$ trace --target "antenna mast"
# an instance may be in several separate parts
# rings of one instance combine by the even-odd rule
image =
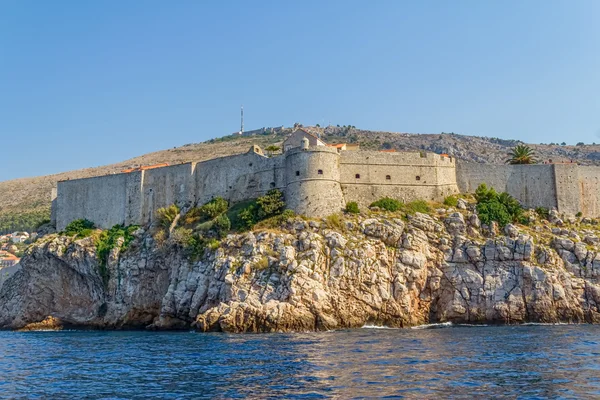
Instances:
[[[241,124],[240,135],[242,135],[244,131],[244,113],[243,104],[241,107]]]

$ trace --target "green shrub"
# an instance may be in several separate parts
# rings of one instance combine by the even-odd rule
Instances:
[[[355,214],[359,214],[360,212],[359,206],[358,206],[357,202],[348,202],[346,205],[345,211],[348,213]]]
[[[477,208],[478,214],[481,221],[485,224],[489,224],[493,221],[497,222],[503,226],[511,222],[511,217],[504,206],[496,200],[482,203],[478,203]]]
[[[523,209],[518,201],[506,192],[498,194],[493,188],[488,188],[485,184],[481,184],[476,190],[475,195],[478,203],[477,208],[480,220],[485,224],[489,224],[493,221],[497,222],[502,226],[512,222],[518,222],[522,221]]]
[[[385,197],[383,198],[378,200],[374,202],[369,206],[372,207],[377,207],[381,209],[393,212],[397,211],[401,209],[403,205],[403,203],[395,199],[389,198],[390,197]]]
[[[549,209],[545,207],[537,207],[535,210],[539,217],[544,218],[548,218],[550,213],[549,214]]]
[[[90,236],[95,229],[94,223],[86,219],[77,219],[68,224],[63,233],[68,236],[75,236],[81,238]]]
[[[202,216],[208,219],[212,219],[226,212],[228,208],[228,202],[221,197],[216,197],[201,207],[200,208],[200,212]]]
[[[109,275],[107,267],[108,258],[110,254],[111,250],[115,248],[120,238],[124,239],[123,240],[120,246],[120,252],[126,251],[129,246],[134,239],[133,233],[140,227],[134,225],[126,227],[122,225],[114,225],[111,229],[103,231],[97,237],[95,242],[96,248],[96,252],[98,260],[99,272],[104,284],[108,284]]]
[[[183,216],[182,221],[181,219],[183,225],[188,226],[194,225],[201,221],[202,217],[202,212],[200,207],[193,207]]]
[[[424,213],[428,213],[432,210],[431,209],[429,205],[426,201],[422,200],[416,200],[414,201],[409,203],[405,205],[405,211],[409,214],[413,214],[417,212]]]
[[[207,238],[201,235],[197,234],[191,235],[184,248],[184,249],[190,257],[194,261],[201,259],[205,254],[207,249],[214,251],[219,247],[220,241],[214,238]]]
[[[185,249],[189,244],[192,237],[193,231],[190,229],[182,227],[178,227],[173,230],[170,236],[171,242]]]
[[[229,219],[226,214],[220,214],[213,222],[213,229],[216,230],[217,235],[221,238],[225,237],[231,228],[231,223]]]
[[[333,214],[326,217],[326,222],[329,228],[333,229],[342,230],[344,229],[343,221],[340,215],[341,214]]]
[[[283,215],[285,207],[284,197],[282,192],[276,189],[272,189],[263,196],[259,197],[254,201],[249,201],[236,205],[229,210],[227,214],[231,222],[231,226],[235,230],[243,231],[251,229],[259,222],[278,215]],[[286,219],[291,215],[288,213]]]
[[[583,215],[584,214],[580,211],[578,212],[577,212],[575,216],[578,218],[582,217]]]
[[[257,215],[258,219],[261,220],[275,215],[280,214],[284,211],[285,207],[284,195],[280,190],[276,189],[272,189],[267,192],[264,196],[259,197],[256,201],[258,206]]]
[[[458,204],[458,198],[455,196],[447,196],[444,200],[443,204],[450,207],[456,207]]]
[[[287,219],[293,218],[297,215],[291,210],[287,209],[282,214],[271,217],[259,222],[255,227],[273,229],[279,228],[289,220]]]
[[[156,211],[156,215],[158,223],[161,226],[168,229],[171,225],[177,216],[180,212],[180,208],[174,204],[167,207],[160,208]]]

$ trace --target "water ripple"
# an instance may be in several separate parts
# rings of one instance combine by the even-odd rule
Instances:
[[[0,332],[0,398],[13,398],[193,399],[278,398],[459,398],[599,398],[600,392],[600,327],[587,325],[542,325],[493,327],[447,327],[443,329],[368,329],[318,333],[243,335],[183,333],[74,331],[64,332]]]

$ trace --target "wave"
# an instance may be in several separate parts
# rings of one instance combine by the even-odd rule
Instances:
[[[365,324],[366,325],[362,326],[362,329],[399,329],[401,328],[396,328],[384,326],[378,325],[373,325]]]

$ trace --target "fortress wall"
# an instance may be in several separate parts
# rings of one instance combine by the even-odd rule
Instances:
[[[218,196],[222,197],[233,203],[258,197],[264,194],[269,190],[275,188],[283,189],[285,185],[283,166],[283,157],[268,158],[252,152],[244,154],[211,160],[197,164],[194,172],[196,185],[195,194],[196,204],[201,205]]]
[[[142,197],[144,175],[144,171],[137,171],[126,174],[126,182],[125,195],[126,199],[125,208],[125,216],[124,225],[138,225],[142,223],[142,211],[144,199]]]
[[[549,208],[558,207],[554,170],[553,165],[498,165],[458,162],[456,170],[457,181],[460,192],[465,193],[473,193],[482,182],[500,192],[508,192],[527,207],[537,207],[541,206]]]
[[[361,205],[366,206],[383,197],[392,197],[407,202],[420,199],[433,200],[442,200],[445,196],[459,192],[456,185],[455,165],[454,160],[431,153],[398,153],[364,152],[349,153],[343,152],[340,161],[341,176],[340,180],[346,201],[355,201]]]
[[[194,165],[190,163],[183,164],[153,169],[144,171],[142,189],[142,193],[143,201],[141,213],[141,219],[142,223],[147,223],[152,221],[154,213],[157,209],[171,205],[176,204],[180,207],[188,206],[192,204],[193,200],[195,180],[193,178],[193,173]]]
[[[285,168],[286,184],[285,195],[287,207],[297,213],[311,217],[323,217],[341,211],[345,204],[339,180],[340,178],[339,157],[337,150],[323,146],[317,146],[308,151],[297,148],[287,152],[285,156]]]
[[[572,214],[573,215],[581,211],[581,203],[579,177],[579,169],[577,164],[554,164],[556,198],[557,200],[557,209],[562,213]]]
[[[126,191],[128,174],[118,174],[97,177],[59,182],[57,186],[57,197],[56,226],[59,231],[64,229],[71,221],[78,219],[87,219],[93,221],[98,227],[107,229],[117,224],[125,224]]]
[[[596,217],[600,216],[600,167],[594,166],[578,166],[579,180],[580,196],[581,208],[581,212],[586,216]]]

